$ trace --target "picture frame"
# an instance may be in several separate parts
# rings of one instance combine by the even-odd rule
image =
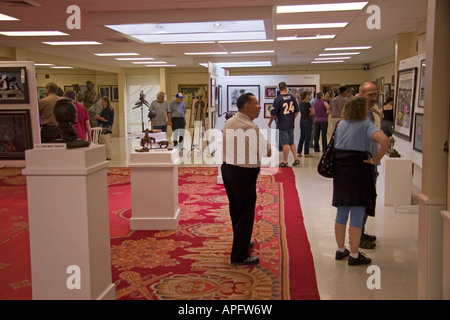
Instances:
[[[287,93],[289,93],[293,95],[300,101],[300,93],[303,91],[309,91],[311,94],[311,100],[315,98],[316,94],[316,90],[317,90],[315,85],[295,85],[290,86],[287,86]]]
[[[98,91],[101,97],[108,97],[111,101],[111,86],[103,85],[99,85],[98,87]]]
[[[218,85],[218,117],[221,117],[223,113],[223,102],[222,85]]]
[[[112,87],[111,85],[111,101],[114,102],[118,102],[119,100],[119,89],[117,85],[113,85]]]
[[[271,111],[273,108],[273,103],[265,103],[264,106],[264,118],[270,118],[271,116]]]
[[[414,133],[413,148],[414,150],[422,153],[423,151],[423,127],[424,129],[423,119],[424,115],[421,113],[417,113],[415,114],[414,127]]]
[[[414,108],[415,102],[415,96],[416,80],[417,68],[408,68],[410,69],[399,70],[397,78],[397,91],[394,116],[395,114],[394,125],[394,134],[399,137],[408,141],[411,141],[412,136]]]
[[[277,97],[277,93],[278,87],[276,86],[266,86],[265,89],[265,98],[268,99],[275,99]]]
[[[215,111],[216,107],[216,96],[217,92],[216,89],[216,80],[215,78],[211,78],[211,90],[210,95],[211,99],[210,104],[210,108],[212,112]]]
[[[2,109],[0,111],[0,160],[25,160],[25,151],[33,148],[33,142],[30,110]]]
[[[227,103],[228,101],[227,110],[229,112],[234,112],[238,111],[237,104],[237,100],[239,96],[245,93],[250,93],[254,94],[258,101],[260,100],[260,86],[258,85],[228,85],[227,88],[227,96],[228,98]]]
[[[47,96],[46,93],[46,88],[44,87],[37,87],[37,91],[39,100],[43,99],[44,98]]]
[[[184,98],[183,100],[187,109],[191,109],[193,104],[193,100],[198,98],[200,96],[205,97],[207,100],[207,91],[208,85],[206,84],[182,84],[178,86],[178,92],[183,94]]]
[[[420,68],[420,78],[419,91],[418,96],[419,94],[418,101],[418,108],[422,108],[423,110],[425,103],[425,73],[426,65],[426,61],[425,59],[421,61]]]
[[[391,85],[389,82],[387,85],[386,83],[384,87],[385,99],[392,98],[393,98],[393,96],[391,90]]]
[[[25,104],[29,103],[29,92],[27,78],[27,72],[26,67],[0,67],[0,104]]]
[[[378,96],[378,104],[381,109],[383,107],[386,100],[385,99],[385,95],[384,93],[380,93]]]

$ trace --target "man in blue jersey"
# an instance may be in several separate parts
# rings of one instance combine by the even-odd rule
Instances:
[[[273,108],[271,112],[271,117],[268,125],[271,127],[273,121],[277,118],[279,131],[280,143],[283,147],[283,161],[280,165],[280,167],[288,167],[288,162],[289,150],[293,155],[295,160],[292,166],[299,166],[300,162],[297,156],[297,151],[294,142],[294,135],[295,119],[299,112],[299,107],[295,97],[291,94],[287,93],[287,86],[285,82],[281,82],[279,85],[280,94],[274,101]]]

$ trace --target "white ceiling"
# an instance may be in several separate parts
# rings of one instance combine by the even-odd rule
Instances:
[[[61,64],[62,57],[67,65],[86,68],[98,66],[121,68],[143,68],[128,61],[118,61],[111,57],[98,57],[93,53],[126,52],[135,52],[144,57],[149,57],[182,67],[198,66],[198,62],[241,61],[271,60],[274,66],[307,65],[328,47],[373,46],[371,50],[365,50],[348,60],[343,64],[363,64],[383,59],[394,55],[396,34],[415,31],[420,24],[426,20],[427,12],[427,0],[369,0],[369,4],[362,10],[320,13],[303,13],[277,14],[275,8],[279,5],[355,2],[363,0],[249,0],[245,1],[233,0],[35,0],[0,0],[0,12],[20,19],[20,21],[0,22],[0,31],[33,31],[54,30],[67,33],[71,36],[53,37],[9,37],[0,35],[0,47],[22,48],[27,50],[36,62]],[[236,43],[190,44],[148,44],[136,42],[104,26],[110,24],[141,23],[156,23],[243,20],[264,19],[268,36],[272,38],[297,34],[336,34],[335,39]],[[291,30],[276,30],[277,24],[319,23],[320,22],[349,22],[345,28],[333,29]],[[183,52],[226,51],[253,51],[256,50],[275,50],[275,53],[247,55],[201,56],[188,56]],[[76,4],[81,8],[81,30],[71,30],[67,29],[67,20],[70,15],[66,13],[68,6]],[[370,16],[365,9],[371,5],[378,5],[381,10],[381,30],[369,30],[365,24]],[[77,40],[95,40],[103,45],[73,47],[51,46],[41,43],[45,41],[74,41]],[[30,5],[26,2],[40,6]]]

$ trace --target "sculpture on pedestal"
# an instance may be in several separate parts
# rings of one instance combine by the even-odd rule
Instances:
[[[85,147],[89,147],[89,143],[85,140],[78,139],[78,136],[73,126],[77,121],[77,113],[76,108],[73,104],[71,99],[60,99],[56,104],[54,108],[54,112],[55,118],[58,123],[57,129],[59,132],[62,138],[52,141],[58,143],[66,143],[68,149],[81,148]]]
[[[398,151],[394,149],[395,140],[392,136],[388,138],[391,140],[391,145],[390,150],[389,148],[387,152],[389,155],[389,157],[394,158],[400,158],[401,156],[398,152]]]
[[[150,129],[145,129],[144,131],[145,135],[144,136],[141,140],[140,145],[141,145],[141,149],[137,149],[134,151],[139,152],[148,152],[152,147],[152,143],[156,143],[156,139],[152,137],[149,136]]]

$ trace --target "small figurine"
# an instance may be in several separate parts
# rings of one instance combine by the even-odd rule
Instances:
[[[142,148],[140,149],[136,149],[137,152],[148,152],[152,147],[152,143],[156,143],[156,139],[152,137],[149,136],[149,129],[145,129],[147,130],[144,130],[145,134],[143,138],[142,137],[141,142],[140,144]]]
[[[161,141],[157,144],[159,144],[160,148],[168,148],[170,144],[170,142],[166,141]]]
[[[400,158],[401,156],[398,152],[398,151],[394,149],[395,140],[392,136],[388,138],[391,140],[391,146],[388,150],[387,152],[390,158]]]

